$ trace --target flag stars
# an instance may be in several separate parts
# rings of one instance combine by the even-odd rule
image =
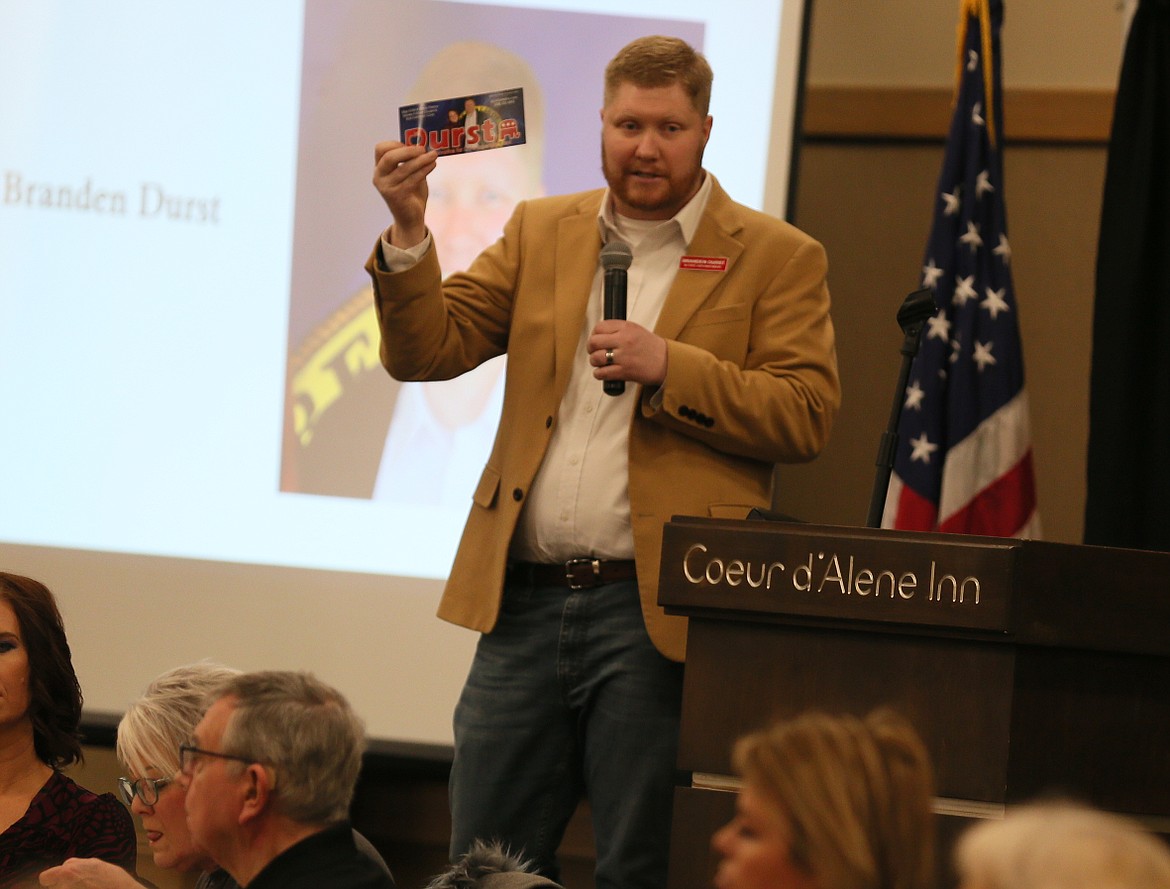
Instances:
[[[944,269],[936,266],[932,257],[923,268],[923,286],[932,289],[936,289],[938,280],[944,274]]]
[[[916,380],[906,389],[906,396],[904,405],[904,409],[921,411],[925,390],[923,390]]]
[[[958,185],[952,192],[944,192],[939,195],[944,203],[943,215],[948,217],[956,215],[960,208],[960,190]]]
[[[946,317],[944,313],[940,313],[927,319],[927,339],[941,339],[944,343],[948,341],[950,334],[951,323]]]
[[[1030,442],[1026,410],[1003,411],[1005,400],[1022,398],[1022,375],[1016,369],[1019,353],[1018,310],[1012,280],[1011,257],[1002,204],[1006,184],[1000,151],[1000,65],[990,52],[998,36],[998,23],[968,14],[971,8],[987,9],[988,3],[963,0],[959,26],[964,38],[958,53],[958,87],[938,185],[925,196],[933,217],[926,249],[918,255],[925,283],[941,309],[922,323],[921,352],[903,377],[895,468],[905,489],[897,504],[890,504],[885,524],[901,528],[931,527],[951,516],[971,517],[962,530],[984,534],[1014,533],[1019,529],[1002,519],[994,501],[1003,492],[1015,502],[1032,503],[1035,492],[1030,477],[1017,483],[1018,472],[1009,472],[994,444],[1009,433],[1025,447]],[[925,516],[929,504],[934,519]]]
[[[968,301],[977,298],[977,293],[974,287],[975,276],[972,275],[964,277],[956,276],[956,285],[953,297],[954,301],[961,307],[965,306]]]
[[[969,246],[974,254],[983,243],[978,224],[972,221],[967,221],[967,231],[957,239],[961,243]]]
[[[993,343],[981,343],[976,341],[974,350],[973,359],[980,371],[985,370],[987,366],[995,365],[997,361],[992,353]]]
[[[912,448],[911,459],[912,462],[916,461],[930,464],[932,454],[938,450],[939,446],[929,441],[925,433],[922,433],[919,437],[910,439],[910,443]]]
[[[998,238],[999,244],[992,250],[993,254],[1001,257],[1005,265],[1010,265],[1011,253],[1011,249],[1005,234],[1000,233]]]
[[[1006,312],[1011,310],[1004,298],[1006,292],[1006,288],[1002,288],[998,290],[994,290],[989,287],[985,289],[986,298],[980,303],[981,307],[987,309],[991,316],[992,320],[997,320],[1000,312]]]

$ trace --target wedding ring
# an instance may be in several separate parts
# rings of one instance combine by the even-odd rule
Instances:
[[[606,366],[612,365],[614,362],[614,351],[612,348],[605,351],[606,361]]]

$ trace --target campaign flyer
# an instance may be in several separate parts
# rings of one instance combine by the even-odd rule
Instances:
[[[431,150],[437,150],[440,156],[524,144],[526,136],[522,88],[515,88],[494,92],[418,103],[399,107],[401,142],[410,145],[424,145]]]

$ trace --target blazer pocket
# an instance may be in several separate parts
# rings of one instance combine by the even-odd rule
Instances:
[[[685,327],[691,328],[715,324],[744,321],[748,319],[750,310],[748,303],[732,303],[701,310],[695,313]]]
[[[750,306],[745,303],[735,303],[710,308],[696,312],[680,332],[679,341],[702,348],[723,360],[731,361],[742,367],[746,361],[750,323]]]
[[[473,502],[483,508],[491,508],[495,505],[500,483],[500,473],[490,466],[486,466],[483,472],[473,495]]]

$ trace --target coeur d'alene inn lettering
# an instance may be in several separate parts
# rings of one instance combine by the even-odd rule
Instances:
[[[982,584],[978,576],[949,570],[934,559],[922,571],[893,569],[861,563],[856,556],[822,551],[813,552],[789,566],[781,561],[762,558],[729,557],[715,554],[704,543],[694,543],[682,553],[681,575],[688,584],[735,591],[756,590],[778,593],[788,590],[801,595],[834,595],[885,601],[922,601],[958,606],[979,607],[981,599]]]
[[[720,619],[764,620],[768,622],[842,620],[893,626],[899,625],[1003,634],[1013,632],[1013,595],[1023,560],[1020,541],[955,535],[927,534],[789,522],[678,516],[664,526],[658,602],[669,614],[700,617],[707,611],[717,612]]]

